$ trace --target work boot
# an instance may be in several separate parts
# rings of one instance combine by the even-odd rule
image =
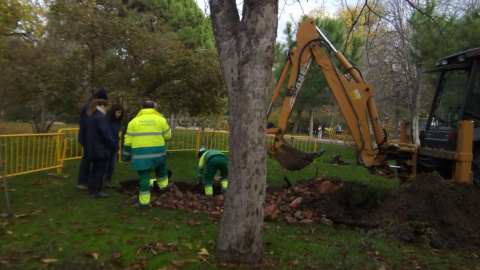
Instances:
[[[133,205],[131,205],[135,208],[140,210],[145,209],[149,209],[150,207],[150,205],[145,205],[138,202],[136,203]]]
[[[166,187],[162,188],[159,188],[160,191],[170,190],[174,184],[172,183],[174,182],[169,182]]]
[[[88,188],[86,184],[79,184],[75,187],[79,190],[87,190]]]
[[[110,195],[101,191],[102,192],[94,193],[93,196],[95,198],[106,198],[110,197]]]
[[[106,178],[103,183],[103,186],[109,188],[113,188],[116,186],[112,184],[111,179],[108,179]]]

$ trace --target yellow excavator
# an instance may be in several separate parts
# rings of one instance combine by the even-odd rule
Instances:
[[[388,141],[386,132],[380,123],[374,97],[374,87],[363,78],[361,74],[334,46],[316,25],[314,19],[307,19],[298,26],[296,45],[289,50],[287,60],[271,99],[271,103],[267,111],[268,118],[289,74],[286,91],[276,127],[267,128],[267,134],[275,135],[273,145],[268,148],[269,155],[279,162],[281,166],[289,170],[300,170],[307,166],[323,152],[301,152],[287,144],[284,139],[288,119],[297,98],[301,91],[308,73],[315,61],[320,68],[349,128],[358,152],[358,159],[370,172],[388,177],[398,177],[402,179],[414,179],[418,170],[431,170],[449,168],[446,173],[447,177],[463,182],[479,181],[479,163],[480,115],[473,113],[474,108],[471,103],[471,97],[480,93],[480,72],[480,56],[480,49],[469,51],[441,59],[435,68],[428,72],[438,72],[440,77],[426,127],[420,135],[421,146],[413,144],[411,126],[407,123],[402,125],[400,142],[393,144]],[[441,117],[440,113],[451,99],[445,88],[446,81],[453,76],[449,74],[464,74],[465,78],[456,78],[454,84],[461,80],[467,81],[462,93],[459,89],[455,94],[460,96],[455,108],[449,110],[448,117]],[[476,136],[474,140],[474,128]],[[475,51],[478,55],[471,53]]]

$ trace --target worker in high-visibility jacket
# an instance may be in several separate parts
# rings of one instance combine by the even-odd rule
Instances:
[[[171,130],[165,118],[157,110],[157,104],[152,101],[147,101],[143,103],[143,108],[134,119],[129,122],[125,136],[122,157],[123,161],[131,161],[132,170],[137,170],[140,182],[139,202],[132,206],[139,209],[144,208],[148,208],[150,204],[150,176],[151,170],[155,170],[156,182],[160,190],[170,189],[173,183],[169,183],[167,172],[167,163],[165,142],[171,138]]]
[[[221,176],[221,192],[222,194],[226,192],[228,185],[228,161],[226,157],[223,153],[218,150],[208,150],[203,147],[199,149],[198,157],[200,158],[197,171],[198,174],[197,183],[203,185],[205,190],[205,195],[209,196],[213,196],[213,191],[212,184],[216,173],[219,169]]]

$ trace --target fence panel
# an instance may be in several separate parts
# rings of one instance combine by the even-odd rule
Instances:
[[[83,153],[83,148],[81,144],[79,143],[78,138],[78,134],[79,128],[68,128],[66,129],[60,129],[58,132],[59,134],[63,134],[65,139],[65,144],[61,144],[65,146],[65,147],[66,148],[61,150],[65,153],[64,160],[69,160],[78,159],[82,157]]]
[[[317,148],[317,141],[318,140],[313,137],[309,136],[297,136],[285,135],[284,138],[285,142],[287,142],[292,147],[305,152],[315,152]],[[271,134],[267,135],[267,143],[270,148],[273,144],[275,135],[269,135]]]
[[[197,135],[197,145],[195,150],[197,150],[201,147],[204,147],[208,149],[216,149],[222,152],[229,152],[229,134],[228,132],[220,131],[199,131]]]
[[[63,154],[62,152],[64,139],[63,134],[53,133],[49,133],[45,134],[22,134],[0,135],[0,152],[5,163],[5,175],[8,177],[57,168],[59,168],[63,165],[62,158]]]
[[[173,129],[172,131],[172,135],[171,139],[167,142],[166,143],[166,148],[168,152],[179,151],[196,151],[197,139],[197,130],[177,129]]]

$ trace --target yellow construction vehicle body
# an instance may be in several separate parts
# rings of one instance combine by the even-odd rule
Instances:
[[[402,138],[400,144],[388,144],[386,133],[380,123],[373,95],[375,90],[373,86],[364,80],[360,73],[349,62],[330,42],[315,24],[314,20],[307,19],[299,25],[297,33],[297,44],[289,52],[288,58],[271,99],[271,103],[267,113],[267,118],[270,113],[273,105],[277,100],[287,77],[290,72],[285,95],[276,127],[267,129],[267,134],[275,134],[274,144],[268,149],[269,155],[278,161],[284,167],[290,170],[302,169],[315,159],[315,153],[304,153],[289,146],[283,139],[289,118],[297,98],[300,94],[308,74],[314,62],[319,66],[338,105],[344,117],[350,131],[359,154],[359,159],[372,173],[379,174],[389,177],[399,177],[403,179],[413,179],[417,171],[417,159],[420,147],[412,144],[410,139],[411,135],[407,134],[408,126],[402,128]],[[462,122],[461,135],[459,136],[457,152],[453,155],[456,161],[455,179],[465,179],[469,178],[472,148],[471,144],[473,129],[467,127],[471,124]],[[335,66],[333,58],[340,63],[342,70],[345,70],[345,74]],[[372,132],[375,142],[370,138]],[[396,164],[391,164],[393,160]]]

